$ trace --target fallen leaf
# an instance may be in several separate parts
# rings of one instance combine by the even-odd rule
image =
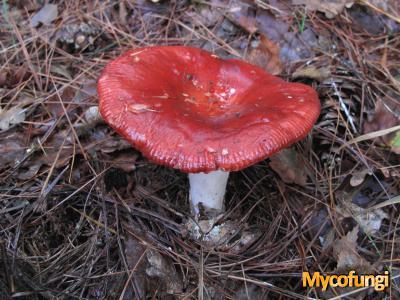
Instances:
[[[328,213],[326,207],[320,207],[320,208],[312,210],[312,214],[310,220],[308,224],[310,232],[313,236],[317,234],[319,234],[320,241],[322,238],[321,244],[324,244],[326,238],[325,237],[330,231],[332,227],[332,223],[328,215]]]
[[[108,128],[104,127],[99,127],[92,133],[91,137],[95,142],[93,149],[93,151],[100,151],[103,153],[111,153],[120,150],[128,149],[132,149],[132,145],[125,139],[117,135],[111,136],[110,135]]]
[[[124,2],[123,1],[119,1],[119,19],[121,24],[125,24],[127,23],[127,19],[128,13],[127,8]]]
[[[375,270],[374,266],[360,255],[359,255],[357,250],[358,246],[357,241],[359,230],[358,226],[356,226],[351,230],[345,236],[333,242],[333,255],[336,260],[337,265],[333,273],[338,274],[346,274],[350,271],[354,271],[358,274],[374,274]],[[358,288],[355,287],[349,287],[335,288],[329,287],[325,292],[321,292],[321,297],[325,299],[332,298],[341,294],[350,293]],[[357,292],[356,297],[352,297],[352,299],[363,300],[366,296],[369,290],[362,290]]]
[[[132,153],[131,151],[127,152],[123,152],[119,153],[113,153],[110,157],[111,166],[117,168],[119,168],[128,173],[133,171],[136,170],[136,163],[138,158],[138,154],[135,152]]]
[[[351,178],[350,181],[350,185],[354,187],[361,185],[364,181],[366,177],[366,175],[372,175],[372,173],[369,169],[365,169],[359,172],[353,173]]]
[[[125,252],[126,260],[129,270],[135,271],[133,277],[132,275],[132,280],[135,284],[136,290],[135,292],[130,284],[125,293],[124,299],[132,299],[136,298],[141,299],[145,298],[146,290],[146,278],[145,273],[146,261],[144,258],[144,252],[146,251],[146,247],[143,245],[136,239],[129,235],[125,239]]]
[[[272,13],[263,9],[259,9],[255,10],[244,5],[240,5],[232,8],[226,15],[233,22],[251,34],[258,32],[280,47],[279,55],[280,61],[284,64],[292,63],[299,60],[311,58],[315,56],[313,48],[318,47],[318,39],[315,33],[310,28],[306,28],[300,32],[293,32],[289,23],[285,20],[278,18]],[[280,14],[284,14],[284,12],[280,13],[279,11],[273,10]]]
[[[25,64],[23,64],[19,66],[13,65],[8,68],[3,68],[0,73],[0,87],[11,87],[16,85],[29,78],[29,71]]]
[[[215,9],[211,6],[205,6],[200,6],[198,11],[197,14],[194,12],[188,12],[188,14],[192,14],[191,18],[192,17],[197,17],[204,26],[209,27],[214,26],[217,22],[223,18],[221,11]]]
[[[305,186],[307,182],[306,168],[299,154],[292,148],[288,148],[281,151],[271,157],[270,160],[271,160],[270,165],[273,170],[278,173],[278,174],[285,183],[295,183],[302,186]]]
[[[248,33],[253,34],[258,30],[255,17],[250,15],[248,11],[248,8],[241,5],[239,5],[231,8],[228,13],[228,17],[235,23],[239,26],[246,30]]]
[[[146,270],[146,274],[150,277],[154,277],[158,278],[165,287],[167,294],[174,294],[181,293],[183,289],[182,280],[170,261],[163,257],[161,254],[154,250],[147,250],[146,254],[148,263]]]
[[[15,164],[18,160],[22,158],[25,150],[23,143],[23,136],[16,133],[12,133],[5,136],[3,135],[1,136],[0,151],[0,168],[3,168],[11,164]]]
[[[365,209],[351,202],[349,203],[345,203],[344,205],[340,205],[336,207],[336,211],[340,214],[342,219],[349,217],[354,218],[359,226],[365,233],[369,235],[374,234],[379,231],[382,223],[383,219],[387,219],[390,217],[381,209],[377,209],[371,210]]]
[[[0,71],[0,88],[4,87],[5,86],[6,86],[8,75],[6,70],[4,69]]]
[[[376,13],[376,10],[372,9],[366,9],[365,5],[354,5],[349,11],[349,18],[352,22],[352,26],[355,30],[357,28],[361,31],[368,32],[369,35],[380,35],[385,33],[390,35],[398,33],[400,30],[400,24],[394,20],[389,18],[383,17],[381,13]],[[397,8],[395,2],[400,3],[399,1],[395,0],[386,1],[378,0],[368,0],[368,3],[386,12],[400,12],[400,5],[397,3]]]
[[[232,234],[236,233],[237,224],[233,222],[229,221],[223,223],[219,225],[215,225],[215,220],[213,219],[201,220],[195,223],[193,220],[189,219],[185,226],[190,234],[191,238],[198,240],[201,239],[205,246],[214,247],[220,245],[227,245],[229,241],[232,237]]]
[[[269,0],[270,9],[273,14],[277,16],[288,16],[293,14],[293,9],[290,0]]]
[[[314,66],[307,66],[304,68],[300,68],[295,71],[292,76],[294,79],[299,78],[310,78],[321,82],[322,81],[330,77],[331,73],[329,67],[325,67],[317,68]]]
[[[23,171],[19,170],[19,174],[18,174],[17,178],[21,180],[27,180],[33,178],[39,171],[42,165],[42,162],[38,160],[39,161],[36,161],[32,164],[29,165],[28,169]]]
[[[95,125],[103,122],[103,118],[101,116],[99,112],[98,106],[91,106],[85,111],[84,115],[85,121],[89,124]]]
[[[80,148],[78,147],[74,148],[74,137],[69,134],[67,130],[61,130],[48,139],[44,146],[47,149],[43,153],[41,157],[37,159],[37,163],[39,162],[48,166],[54,165],[56,169],[63,167],[69,163],[74,154],[80,153]],[[60,147],[64,147],[61,150]]]
[[[48,25],[58,17],[58,6],[55,4],[47,4],[41,8],[32,18],[30,22],[30,26],[32,27],[36,27],[40,25],[40,24],[47,25]]]
[[[372,118],[364,123],[363,130],[365,134],[372,132],[390,128],[396,126],[400,124],[400,119],[396,116],[396,112],[400,111],[400,105],[395,105],[391,107],[387,106],[388,105],[381,100],[378,100],[376,104],[375,111]],[[400,132],[398,131],[383,136],[376,139],[379,143],[391,148],[394,153],[399,153],[399,138]]]
[[[289,34],[290,28],[290,24],[289,24],[283,20],[276,17],[272,14],[267,11],[263,10],[258,10],[256,16],[256,25],[260,33],[269,37],[273,41],[280,44],[282,49],[282,42],[286,42],[285,35]]]
[[[333,245],[333,254],[337,261],[336,272],[341,273],[345,273],[351,270],[357,270],[357,273],[369,273],[373,272],[373,268],[371,264],[358,254],[357,249],[357,241],[359,228],[360,227],[356,226],[342,238],[337,240]]]
[[[356,220],[364,232],[368,234],[373,234],[379,231],[380,228],[382,223],[383,219],[387,219],[390,217],[381,209],[377,209],[370,211],[368,211],[360,207],[356,206],[355,211],[356,212],[355,217]]]
[[[71,102],[75,102],[73,100],[76,93],[76,90],[70,86],[68,86],[61,91],[60,91],[58,95],[57,94],[50,97],[45,103],[47,110],[52,116],[56,118],[62,116],[65,112],[63,106],[60,101],[60,98],[63,103],[65,103],[64,106],[67,111],[71,116],[70,115],[71,119],[72,117],[75,112],[74,109],[78,106],[74,104],[71,104]]]
[[[344,7],[349,8],[353,5],[354,1],[355,0],[333,0],[335,1],[329,0],[292,0],[292,4],[297,5],[305,5],[307,10],[316,11],[314,10],[319,11],[325,13],[325,16],[330,19],[333,18],[344,10]]]
[[[258,299],[263,299],[265,295],[263,293],[263,289],[258,286],[254,284],[250,283],[251,284],[246,284],[236,291],[235,295],[233,299],[238,300]]]
[[[376,180],[373,176],[366,176],[363,182],[355,188],[351,187],[351,181],[350,183],[350,187],[344,187],[341,192],[337,191],[337,196],[342,198],[345,202],[349,201],[358,206],[364,208],[369,208],[372,204],[376,202],[375,200],[383,194],[385,190],[390,189],[389,185],[384,181],[380,181]],[[342,195],[344,196],[340,196],[340,192]]]
[[[55,74],[60,75],[68,79],[72,80],[72,77],[69,71],[68,72],[68,67],[65,65],[61,65],[62,64],[58,65],[51,65],[50,70],[50,72]]]
[[[279,46],[270,40],[266,36],[262,35],[260,37],[260,41],[257,47],[251,49],[247,57],[247,59],[249,62],[262,68],[268,72],[274,75],[282,73],[283,67],[279,57],[280,53]]]
[[[90,98],[97,98],[97,81],[91,79],[85,78],[84,77],[83,82],[83,83],[80,88],[76,93],[73,99],[74,102],[85,102]]]
[[[18,124],[24,121],[26,116],[25,115],[25,110],[17,106],[15,106],[7,110],[2,110],[0,107],[0,130],[4,131],[9,129],[10,125],[13,125]]]
[[[400,131],[398,131],[395,136],[391,142],[391,151],[397,154],[400,154]]]
[[[28,79],[30,75],[29,70],[25,64],[23,64],[17,68],[13,73],[12,78],[10,78],[10,86],[18,84],[24,80]]]

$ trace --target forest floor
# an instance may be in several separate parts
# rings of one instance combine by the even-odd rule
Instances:
[[[396,0],[353,0],[321,1],[307,0],[261,1],[195,0],[157,1],[137,0],[109,1],[34,1],[3,0],[1,4],[0,61],[0,299],[340,299],[384,299],[400,298],[399,204],[400,200],[400,3]],[[321,115],[309,135],[290,149],[248,168],[231,174],[227,188],[225,221],[233,222],[238,230],[234,234],[222,237],[224,242],[212,247],[189,237],[185,225],[190,216],[187,176],[180,172],[151,163],[106,125],[97,114],[97,80],[106,63],[129,49],[151,45],[190,45],[210,51],[223,58],[238,58],[251,62],[288,81],[302,82],[315,88],[319,95],[322,107]],[[380,274],[390,271],[391,285],[382,292],[371,288],[305,288],[302,284],[302,271],[347,274],[351,269],[361,274]]]

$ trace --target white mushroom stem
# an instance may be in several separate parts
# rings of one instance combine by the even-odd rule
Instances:
[[[196,217],[199,213],[199,208],[204,207],[206,211],[215,212],[221,212],[224,206],[223,204],[229,172],[217,170],[209,173],[189,173],[190,193],[190,200],[192,211]]]

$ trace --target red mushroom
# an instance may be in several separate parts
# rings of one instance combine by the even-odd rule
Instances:
[[[305,137],[312,127],[320,112],[320,103],[316,92],[310,87],[303,84],[286,82],[279,78],[269,74],[260,68],[239,60],[231,59],[225,60],[200,49],[181,46],[153,46],[129,51],[107,65],[99,80],[98,87],[100,112],[106,122],[149,159],[157,163],[189,173],[191,208],[197,215],[201,204],[206,210],[219,212],[223,210],[223,201],[229,172],[239,170],[260,161],[282,149]]]

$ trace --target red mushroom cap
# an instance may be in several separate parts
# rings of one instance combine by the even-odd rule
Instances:
[[[303,84],[286,82],[279,78],[269,74],[260,68],[236,59],[223,60],[201,49],[181,46],[154,46],[129,51],[107,65],[98,81],[99,103],[100,112],[106,122],[152,161],[187,172],[207,172],[219,169],[228,171],[239,170],[265,158],[301,139],[310,131],[320,112],[320,103],[316,92],[310,87]]]

